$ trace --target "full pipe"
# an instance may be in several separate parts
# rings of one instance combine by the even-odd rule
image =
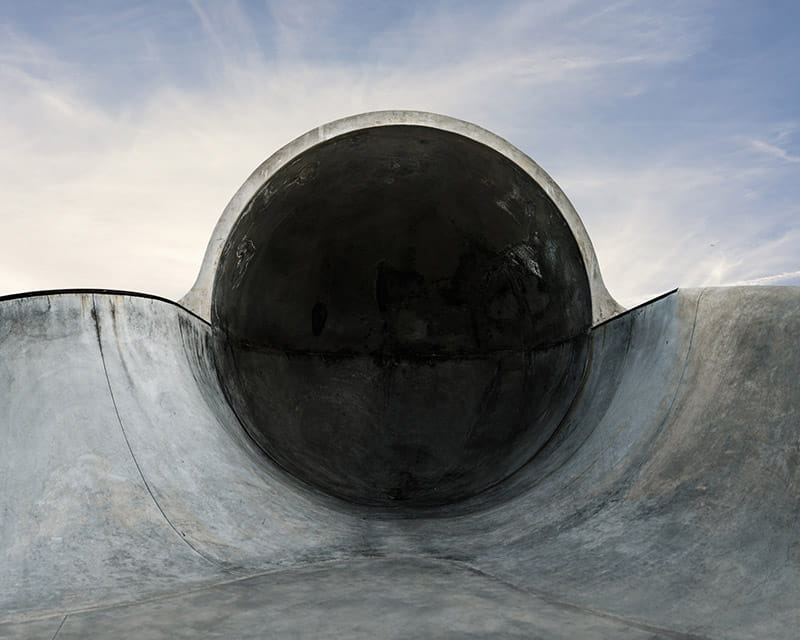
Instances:
[[[678,290],[625,312],[605,290],[589,237],[568,198],[542,169],[513,146],[476,125],[421,112],[379,112],[355,116],[314,129],[274,154],[251,175],[226,208],[213,234],[196,283],[179,303],[141,294],[103,291],[59,291],[22,294],[0,300],[0,638],[296,637],[794,638],[800,625],[800,357],[800,291],[792,286]]]

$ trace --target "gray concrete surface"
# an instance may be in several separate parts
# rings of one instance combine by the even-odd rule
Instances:
[[[793,638],[800,623],[800,576],[797,382],[800,364],[793,349],[800,337],[800,292],[795,287],[682,290],[592,329],[589,373],[571,410],[546,448],[509,480],[465,502],[407,512],[350,504],[306,486],[275,467],[244,433],[224,399],[213,369],[213,332],[207,323],[166,301],[123,295],[66,293],[0,302],[0,412],[4,427],[0,466],[2,513],[1,632],[8,637],[50,637],[66,615],[58,637],[116,637],[135,627],[137,637],[176,637],[202,620],[201,634],[302,637],[446,636],[460,633],[456,620],[480,621],[473,635],[508,637],[634,637]],[[278,583],[263,576],[279,569]]]
[[[196,285],[181,305],[149,295],[106,291],[45,292],[0,298],[0,638],[218,637],[796,638],[800,623],[800,288],[680,289],[623,314],[604,289],[588,237],[564,195],[526,156],[479,128],[431,114],[388,112],[358,116],[315,130],[272,157],[245,184],[222,216]]]

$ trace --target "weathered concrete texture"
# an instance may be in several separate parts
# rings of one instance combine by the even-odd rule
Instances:
[[[587,337],[587,375],[561,425],[534,459],[496,487],[455,504],[409,510],[355,505],[326,495],[282,472],[245,434],[217,382],[215,334],[207,323],[168,302],[124,295],[68,294],[0,300],[0,636],[53,638],[84,637],[177,637],[200,634],[209,637],[409,637],[606,637],[794,638],[800,625],[800,465],[800,419],[796,380],[800,379],[800,290],[793,287],[681,290],[594,328]]]

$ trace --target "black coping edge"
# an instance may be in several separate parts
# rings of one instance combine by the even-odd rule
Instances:
[[[660,300],[670,296],[679,291],[679,288],[675,288],[652,298],[647,300],[618,314],[606,319],[599,323],[592,326],[590,330],[592,331],[620,318]]]
[[[55,295],[66,295],[95,294],[111,296],[118,295],[154,300],[172,305],[178,308],[209,326],[212,326],[211,323],[194,312],[175,301],[164,297],[153,294],[124,290],[93,288],[69,288],[65,289],[38,290],[0,296],[0,303],[14,300],[37,297],[45,297]]]

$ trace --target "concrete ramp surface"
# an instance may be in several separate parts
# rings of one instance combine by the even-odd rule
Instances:
[[[247,221],[263,188],[288,165],[295,176],[280,189],[295,190],[323,175],[337,150],[303,142],[234,201],[243,212],[209,249],[216,285],[197,284],[181,305],[149,295],[95,291],[25,294],[0,301],[0,638],[283,638],[796,638],[800,624],[800,289],[788,287],[681,289],[623,313],[592,274],[592,247],[565,213],[561,192],[515,157],[510,180],[533,179],[556,209],[537,219],[531,191],[527,218],[485,187],[509,226],[481,237],[483,208],[454,218],[452,229],[471,241],[441,246],[441,261],[398,250],[399,244],[432,249],[450,212],[426,202],[411,228],[398,224],[391,207],[375,214],[392,233],[376,238],[382,226],[343,232],[334,225],[320,226],[320,239],[302,219],[268,225]],[[392,174],[368,177],[383,188],[434,170],[394,132],[380,149]],[[295,216],[341,201],[366,207],[359,193],[321,193],[311,209],[293,195]],[[453,122],[413,113],[413,145],[448,148],[449,138],[420,142],[418,126],[454,128]],[[568,242],[573,275],[555,277],[560,253],[546,254],[549,241]],[[304,238],[323,258],[313,269],[294,262],[295,243]],[[476,164],[498,186],[503,164],[479,154]],[[385,258],[360,262],[358,244],[371,239]],[[364,128],[361,115],[347,126],[335,123],[325,140]],[[371,156],[369,134],[339,146]],[[500,153],[502,149],[471,129],[459,133]],[[305,149],[313,149],[313,174],[303,173]]]

